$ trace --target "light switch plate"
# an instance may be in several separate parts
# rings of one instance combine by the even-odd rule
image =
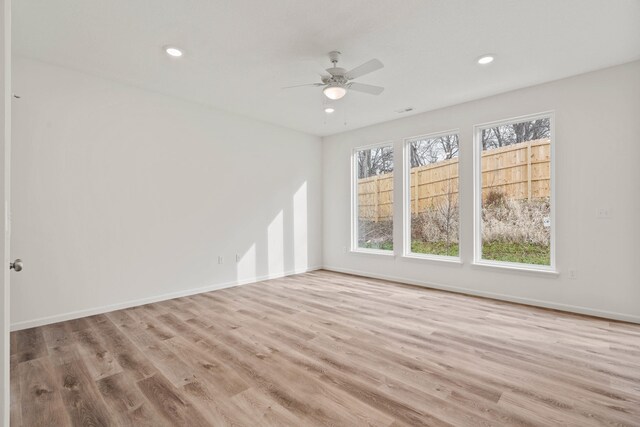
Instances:
[[[611,209],[607,207],[601,207],[597,209],[596,216],[599,219],[610,219],[611,217]]]

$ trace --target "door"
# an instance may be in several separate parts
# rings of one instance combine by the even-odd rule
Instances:
[[[10,172],[9,168],[10,152],[10,145],[11,103],[12,97],[10,76],[11,66],[11,60],[10,37],[11,33],[10,22],[10,0],[0,0],[0,93],[2,101],[0,105],[0,200],[2,204],[0,208],[2,219],[0,242],[0,296],[0,396],[0,426],[9,426],[9,392],[10,388],[9,379],[9,360],[10,354],[9,337],[10,327],[9,304],[9,236],[10,225],[9,220],[9,186]]]

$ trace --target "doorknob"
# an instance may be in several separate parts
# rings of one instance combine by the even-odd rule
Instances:
[[[23,268],[23,262],[21,259],[17,259],[12,263],[10,263],[10,269],[14,269],[16,272],[20,272]]]

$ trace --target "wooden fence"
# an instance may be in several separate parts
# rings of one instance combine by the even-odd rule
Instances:
[[[550,142],[547,138],[503,147],[482,152],[482,191],[484,200],[490,191],[500,192],[511,198],[521,200],[526,199],[530,200],[550,197]],[[457,204],[458,194],[458,157],[433,164],[411,169],[411,204],[412,214],[423,212],[433,206],[449,201]],[[393,211],[393,173],[390,173],[358,180],[358,189],[359,218],[376,221],[390,219]]]

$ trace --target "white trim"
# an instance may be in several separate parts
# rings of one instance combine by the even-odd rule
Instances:
[[[402,142],[405,144],[408,142],[417,140],[422,139],[433,139],[444,136],[455,134],[460,135],[460,128],[455,128],[449,130],[419,134],[414,136],[404,137]]]
[[[393,147],[394,142],[395,141],[391,139],[380,142],[371,144],[357,146],[352,149],[352,153],[368,149],[372,149],[386,147],[390,146]]]
[[[387,147],[391,147],[393,155],[394,174],[396,162],[395,149],[393,140],[388,140],[386,141],[352,148],[351,152],[350,165],[351,188],[350,195],[350,206],[351,210],[350,227],[350,252],[360,252],[364,249],[368,248],[359,248],[358,243],[358,229],[359,229],[357,221],[358,214],[357,189],[357,158],[356,153],[363,150]],[[394,250],[388,252],[395,253],[395,241],[394,243]],[[395,204],[394,202],[393,210],[395,211]]]
[[[412,252],[401,256],[403,260],[422,262],[422,261],[431,262],[441,262],[447,264],[451,264],[460,266],[464,265],[460,257],[458,257],[439,255],[421,254]]]
[[[8,426],[10,422],[10,306],[11,297],[9,263],[10,257],[11,217],[10,213],[11,197],[11,112],[13,99],[12,92],[11,65],[12,33],[12,0],[0,0],[0,101],[2,105],[0,109],[0,149],[2,153],[0,157],[0,181],[2,188],[0,197],[2,205],[1,212],[3,232],[1,242],[0,259],[2,271],[0,281],[0,426]]]
[[[528,298],[517,297],[504,294],[480,291],[473,289],[452,286],[426,281],[419,281],[411,279],[394,276],[384,275],[356,270],[329,266],[325,265],[322,269],[336,272],[390,281],[433,289],[442,290],[457,293],[488,298],[532,306],[557,310],[565,312],[574,313],[627,322],[640,324],[640,316],[590,308],[588,307],[578,306]]]
[[[11,324],[11,331],[15,331],[59,322],[74,319],[100,314],[137,306],[183,297],[218,290],[239,286],[282,277],[314,271],[323,268],[318,266],[298,270],[285,272],[278,274],[258,276],[252,279],[239,281],[233,281],[168,293],[160,295],[133,300],[102,306],[49,316],[30,320],[22,321]]]
[[[390,281],[458,293],[494,299],[574,313],[640,324],[640,316],[565,304],[542,300],[527,298],[516,297],[504,294],[480,291],[472,289],[440,284],[428,281],[420,281],[396,276],[384,275],[356,270],[329,266],[325,265],[298,270],[276,275],[255,277],[255,279],[244,281],[234,281],[166,294],[104,306],[82,310],[15,323],[11,325],[11,331],[15,331],[88,316],[95,315],[156,302],[218,290],[259,282],[265,280],[274,279],[323,269],[325,270]]]
[[[352,254],[363,255],[374,255],[390,257],[395,258],[395,254],[393,250],[367,249],[369,248],[360,248],[356,249],[353,249],[348,252]]]
[[[471,263],[471,267],[477,268],[496,269],[501,270],[516,271],[526,273],[547,275],[554,276],[559,276],[559,272],[551,267],[542,265],[538,266],[531,264],[514,263],[510,262],[500,261],[483,260],[481,261],[475,261]]]
[[[443,136],[456,135],[458,138],[458,160],[460,157],[460,129],[447,130],[449,131],[435,132],[426,134],[403,138],[402,143],[402,160],[403,164],[402,189],[402,217],[403,221],[402,226],[403,233],[402,248],[402,256],[408,259],[410,258],[434,261],[457,262],[461,263],[461,257],[444,256],[440,255],[415,253],[411,251],[411,185],[411,168],[409,152],[409,145],[414,141],[421,139],[435,139]],[[458,253],[460,256],[461,248],[460,242],[461,228],[461,221],[458,221],[458,237],[459,243]],[[458,204],[460,204],[460,169],[458,166]]]
[[[555,111],[549,111],[478,124],[473,126],[473,168],[474,206],[473,211],[474,215],[473,226],[473,264],[478,265],[505,268],[524,271],[557,272],[556,251],[556,202],[555,147],[556,143],[555,130]],[[550,121],[550,213],[551,220],[550,241],[550,265],[545,267],[532,264],[499,262],[482,259],[482,232],[481,227],[482,173],[481,158],[482,160],[481,135],[482,130],[494,126],[535,120],[548,117]]]

